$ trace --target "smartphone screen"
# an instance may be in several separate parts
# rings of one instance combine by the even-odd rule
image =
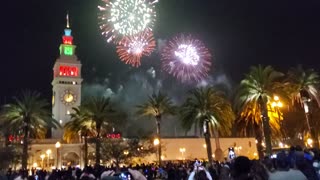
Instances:
[[[231,160],[235,158],[236,156],[234,149],[235,148],[228,148],[229,152],[228,154],[228,158]]]

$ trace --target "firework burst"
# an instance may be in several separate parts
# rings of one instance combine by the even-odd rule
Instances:
[[[105,4],[105,6],[99,6],[101,13],[99,19],[101,20],[100,27],[103,32],[102,33],[107,39],[108,42],[119,39],[126,36],[131,36],[142,32],[147,29],[152,29],[155,20],[156,14],[154,4],[157,1],[141,0],[102,0]]]
[[[211,55],[209,51],[200,40],[194,38],[190,35],[186,35],[182,34],[175,37],[170,41],[166,45],[161,54],[162,58],[162,66],[164,70],[175,77],[183,82],[195,81],[199,81],[207,76],[211,66]]]
[[[153,33],[150,31],[145,31],[135,35],[126,37],[122,39],[119,43],[117,47],[117,52],[121,61],[123,61],[127,64],[131,64],[132,66],[137,67],[141,65],[140,61],[142,56],[148,56],[152,53],[156,46],[156,43],[153,37]]]

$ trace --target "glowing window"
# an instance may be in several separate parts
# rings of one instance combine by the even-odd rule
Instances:
[[[72,46],[65,46],[64,49],[64,54],[69,56],[73,55],[73,50]]]
[[[62,76],[76,76],[74,77],[78,76],[78,67],[74,66],[60,66],[59,69],[59,75]]]

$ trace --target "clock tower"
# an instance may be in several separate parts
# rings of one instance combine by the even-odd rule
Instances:
[[[60,52],[60,56],[56,61],[54,65],[53,72],[53,79],[52,84],[53,88],[52,104],[52,113],[55,119],[59,122],[62,128],[70,119],[70,113],[72,112],[72,108],[80,105],[81,101],[81,85],[82,81],[81,74],[81,63],[75,54],[76,47],[73,43],[73,38],[71,34],[71,30],[69,24],[69,18],[67,14],[67,25],[62,38],[63,43],[59,46]],[[52,129],[52,138],[61,139],[63,135],[63,128],[59,129]]]

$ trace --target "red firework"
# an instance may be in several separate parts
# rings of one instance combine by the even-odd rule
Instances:
[[[142,56],[149,56],[154,50],[156,46],[156,43],[153,37],[153,32],[147,30],[143,32],[136,35],[130,36],[124,38],[118,43],[117,50],[120,60],[135,67],[139,67],[141,64],[140,60]]]
[[[202,80],[207,76],[211,66],[212,65],[211,60],[212,57],[210,52],[200,40],[196,39],[189,35],[180,34],[168,42],[161,53],[162,67],[167,72],[183,82],[198,81]]]

